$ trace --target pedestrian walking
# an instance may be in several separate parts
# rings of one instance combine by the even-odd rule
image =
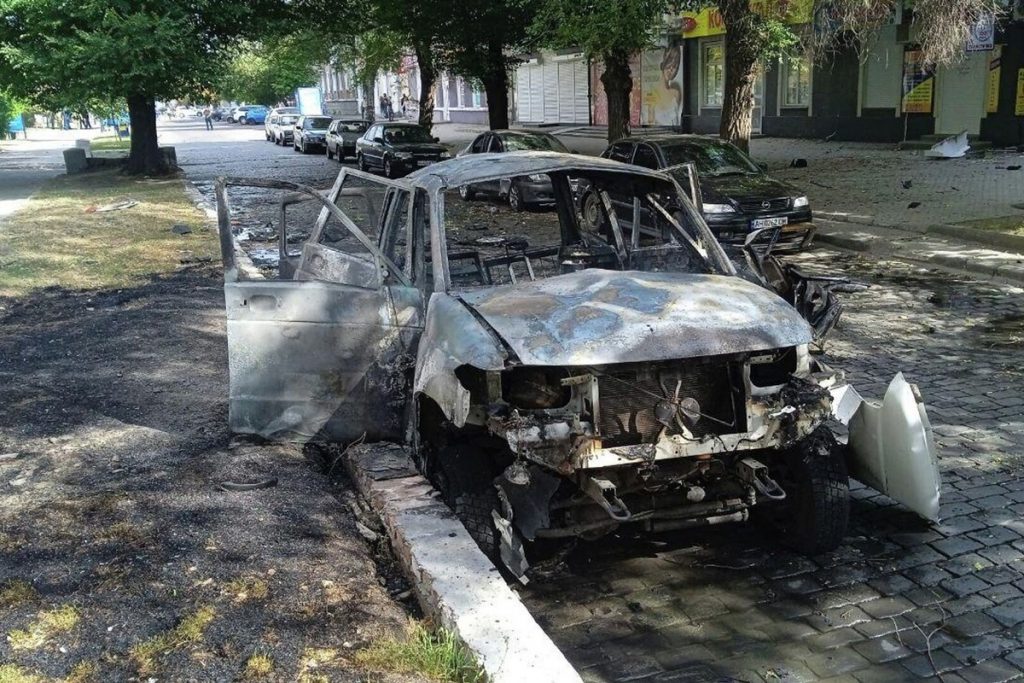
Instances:
[[[403,93],[400,101],[401,109],[402,114],[403,118],[407,115],[407,110],[408,98],[407,94]]]
[[[385,95],[386,116],[388,121],[392,121],[394,117],[394,111],[391,98],[387,95]]]
[[[208,104],[203,110],[203,114],[206,127],[206,130],[211,131],[214,129],[213,123],[213,110]]]
[[[382,93],[379,97],[379,104],[380,114],[383,119],[387,116],[386,101],[386,95]]]

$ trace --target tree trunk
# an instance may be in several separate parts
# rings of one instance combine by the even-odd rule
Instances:
[[[719,6],[727,31],[725,35],[725,72],[724,95],[720,126],[720,137],[734,144],[744,151],[748,151],[752,127],[751,123],[754,106],[754,86],[757,70],[757,59],[761,49],[756,36],[763,34],[751,25],[758,19],[750,8],[749,0],[719,0]]]
[[[633,84],[629,62],[629,54],[623,51],[613,51],[603,55],[604,69],[601,79],[605,91],[607,102],[608,131],[607,133],[608,141],[612,142],[630,134],[630,94]]]
[[[414,49],[419,68],[420,91],[418,123],[429,131],[432,127],[435,101],[434,96],[434,88],[437,78],[437,74],[429,47],[416,45]]]
[[[493,42],[488,44],[488,70],[483,80],[484,88],[487,100],[489,129],[493,130],[509,128],[509,77],[507,63],[500,43]]]
[[[127,97],[131,130],[130,152],[125,172],[132,174],[163,175],[171,171],[160,152],[157,137],[155,102],[153,97],[140,94],[132,94]]]

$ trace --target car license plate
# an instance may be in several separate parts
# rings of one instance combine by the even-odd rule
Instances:
[[[430,160],[421,160],[417,162],[417,166],[422,167],[430,165],[434,163],[434,161]]]
[[[788,223],[788,217],[773,217],[775,218],[756,219],[751,221],[751,229],[754,230],[764,228],[777,227],[785,225]]]

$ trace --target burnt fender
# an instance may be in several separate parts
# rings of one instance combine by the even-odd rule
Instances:
[[[864,400],[852,386],[844,385],[833,390],[833,416],[848,427],[849,467],[851,476],[895,500],[925,518],[934,521],[938,520],[941,481],[932,431],[925,407],[916,386],[908,383],[900,372],[891,382],[882,401]]]
[[[424,331],[419,344],[414,383],[414,394],[427,396],[435,401],[447,418],[457,427],[463,426],[470,407],[470,393],[457,379],[455,370],[464,364],[483,370],[503,370],[507,354],[497,337],[480,322],[460,301],[445,293],[435,291],[429,302]]]

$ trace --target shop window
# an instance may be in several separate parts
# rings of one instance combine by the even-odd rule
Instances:
[[[811,102],[811,66],[809,60],[803,56],[794,56],[783,59],[781,69],[782,106],[789,107],[809,107]]]
[[[722,107],[724,95],[724,47],[722,42],[703,44],[702,49],[702,80],[703,106],[710,107]]]

